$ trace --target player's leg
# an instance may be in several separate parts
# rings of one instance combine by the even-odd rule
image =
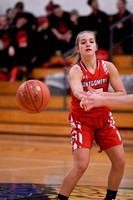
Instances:
[[[105,151],[108,156],[110,160],[112,165],[111,164],[111,168],[108,178],[108,188],[106,198],[108,200],[115,199],[115,197],[117,193],[117,191],[123,176],[125,164],[125,156],[124,152],[123,145],[120,145],[116,146],[106,150]]]
[[[73,165],[72,169],[68,172],[64,179],[60,190],[58,196],[58,200],[67,200],[69,196],[73,190],[79,180],[85,171],[89,163],[90,155],[90,150],[92,146],[94,138],[94,133],[91,129],[92,125],[92,123],[90,127],[85,125],[84,124],[85,119],[81,117],[77,117],[70,114],[69,116],[69,120],[71,125],[71,140],[73,155]],[[93,120],[89,119],[89,124],[91,120],[91,124]]]
[[[90,155],[90,149],[84,148],[80,148],[82,149],[78,149],[73,152],[73,161],[74,159],[73,167],[66,175],[62,184],[60,191],[58,195],[58,200],[67,200],[69,196],[73,190],[79,180],[85,171],[89,163]]]
[[[105,115],[103,123],[104,127],[96,134],[96,138],[95,139],[98,144],[100,147],[101,151],[104,150],[108,156],[110,160],[112,165],[111,168],[108,178],[108,187],[107,191],[106,200],[114,200],[116,196],[118,188],[120,184],[121,180],[123,176],[125,163],[125,157],[122,140],[118,131],[115,125],[112,114],[111,113],[107,113],[107,115]],[[100,119],[99,120],[100,122]]]

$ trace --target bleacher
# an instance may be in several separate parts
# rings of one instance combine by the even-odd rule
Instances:
[[[131,67],[132,65],[133,59],[131,55],[126,55],[120,54],[122,55],[114,55],[113,58],[113,62],[114,64],[117,68],[120,74],[123,75],[133,74],[133,68]]]

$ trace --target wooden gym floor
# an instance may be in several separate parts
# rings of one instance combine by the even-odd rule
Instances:
[[[55,199],[58,192],[63,179],[68,170],[72,167],[73,161],[71,150],[70,137],[56,137],[38,136],[16,135],[1,134],[0,137],[0,200],[40,200],[44,200]],[[107,182],[107,178],[110,167],[110,163],[107,157],[103,151],[100,155],[98,152],[99,147],[94,144],[91,153],[91,157],[90,164],[87,170],[84,175],[79,182],[72,194],[70,198],[72,200],[76,200],[80,199],[87,200],[87,199],[94,200],[100,199],[103,200],[105,195]],[[133,141],[124,141],[124,145],[126,156],[126,166],[125,173],[118,192],[117,200],[133,200]]]

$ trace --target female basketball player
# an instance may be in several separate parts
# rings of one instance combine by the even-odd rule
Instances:
[[[80,103],[81,107],[85,109],[86,111],[89,110],[94,107],[107,106],[111,106],[116,107],[123,106],[127,108],[133,106],[133,94],[128,95],[124,96],[103,96],[99,94],[95,93],[96,92],[89,89],[90,93],[82,93],[84,92],[80,93],[84,96],[82,99]]]
[[[80,57],[78,63],[71,68],[69,75],[69,81],[71,90],[72,100],[71,112],[70,113],[69,118],[71,126],[71,138],[74,162],[73,167],[68,173],[65,177],[58,195],[58,200],[67,200],[79,180],[85,171],[88,166],[90,157],[90,153],[93,141],[94,139],[100,148],[100,152],[104,150],[109,158],[112,164],[108,179],[108,187],[106,196],[105,200],[111,200],[115,199],[119,185],[121,181],[123,175],[125,162],[125,157],[121,138],[117,129],[111,113],[109,107],[102,107],[94,108],[86,112],[83,108],[80,107],[80,102],[83,96],[82,96],[81,92],[85,91],[86,93],[88,90],[88,85],[94,89],[99,93],[104,96],[121,96],[126,94],[125,90],[121,81],[119,77],[118,71],[112,63],[99,60],[96,59],[97,46],[94,33],[89,31],[86,31],[79,33],[76,39],[76,50]],[[108,93],[108,88],[109,80],[115,92],[116,93]]]

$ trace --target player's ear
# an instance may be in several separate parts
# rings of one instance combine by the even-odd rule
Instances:
[[[77,53],[79,53],[79,49],[77,45],[75,48],[75,49]]]
[[[98,45],[96,43],[96,48],[95,52],[97,53],[98,49]]]
[[[96,43],[96,53],[98,50],[98,45]]]

